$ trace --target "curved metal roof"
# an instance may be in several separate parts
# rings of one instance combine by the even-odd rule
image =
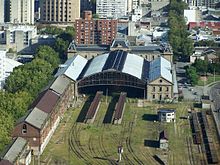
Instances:
[[[109,53],[105,54],[92,58],[86,69],[85,74],[81,77],[86,77],[100,72],[112,70],[113,71],[118,71],[124,73],[129,74],[139,79],[147,79],[145,72],[148,70],[149,70],[148,65],[143,64],[145,63],[149,63],[141,57],[137,55],[128,53],[125,51],[119,50],[115,50],[117,51],[112,51]]]

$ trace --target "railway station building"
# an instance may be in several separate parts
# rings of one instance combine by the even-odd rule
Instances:
[[[173,92],[174,85],[172,67],[172,62],[166,58],[162,56],[157,57],[153,60],[149,61],[147,59],[135,54],[129,52],[124,50],[117,50],[117,49],[94,57],[90,59],[87,59],[79,55],[75,55],[67,60],[65,64],[61,66],[56,75],[57,76],[63,75],[70,78],[74,82],[75,86],[75,97],[79,94],[94,93],[98,91],[102,91],[105,93],[110,94],[116,92],[126,92],[128,97],[133,97],[144,98],[150,101],[157,100],[172,99],[174,91]]]

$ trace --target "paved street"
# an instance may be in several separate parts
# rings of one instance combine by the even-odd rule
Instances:
[[[207,94],[208,89],[205,85],[205,87],[192,87],[189,83],[186,77],[186,75],[184,67],[188,65],[189,65],[189,63],[179,62],[177,62],[176,65],[177,79],[179,90],[182,90],[184,98],[184,100],[188,100],[199,101],[201,97],[203,94]]]

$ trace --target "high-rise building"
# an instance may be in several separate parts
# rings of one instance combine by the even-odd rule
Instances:
[[[110,45],[115,37],[116,37],[117,31],[117,20],[107,19],[92,19],[92,12],[90,11],[85,11],[84,14],[84,18],[82,19],[77,19],[75,23],[76,35],[76,44],[97,44]]]
[[[30,24],[34,24],[34,0],[10,0],[10,22],[13,23],[17,23]]]
[[[75,22],[75,19],[80,18],[80,0],[41,0],[40,3],[40,8],[41,12],[40,20],[41,22],[54,23],[68,23]]]
[[[96,3],[96,12],[99,16],[101,18],[105,18],[109,17],[118,18],[125,16],[127,13],[127,0],[97,0]]]
[[[199,7],[203,6],[209,8],[215,8],[215,5],[220,1],[218,0],[185,0],[186,4],[187,2],[189,6],[194,6]]]
[[[5,0],[0,0],[0,23],[3,23],[4,21],[5,9],[4,11],[5,5]]]
[[[25,50],[23,49],[27,49],[30,48],[31,43],[31,39],[36,37],[37,33],[37,29],[36,26],[30,25],[25,25],[4,24],[0,25],[0,35],[1,33],[0,42],[0,48],[3,49],[7,50],[11,48],[12,49],[18,52],[21,52]]]

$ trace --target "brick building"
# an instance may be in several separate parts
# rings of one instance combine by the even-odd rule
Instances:
[[[58,76],[55,80],[50,86],[49,88],[42,92],[32,104],[28,113],[17,122],[12,134],[12,137],[21,137],[27,140],[34,155],[38,155],[42,153],[49,141],[54,132],[57,127],[64,112],[68,107],[71,99],[73,98],[71,81],[67,78],[62,76]]]
[[[116,37],[117,31],[117,20],[109,19],[93,19],[92,16],[92,12],[90,11],[85,11],[84,14],[83,19],[77,19],[75,23],[76,34],[76,44],[87,44],[85,45],[95,44],[110,45],[115,37]]]

